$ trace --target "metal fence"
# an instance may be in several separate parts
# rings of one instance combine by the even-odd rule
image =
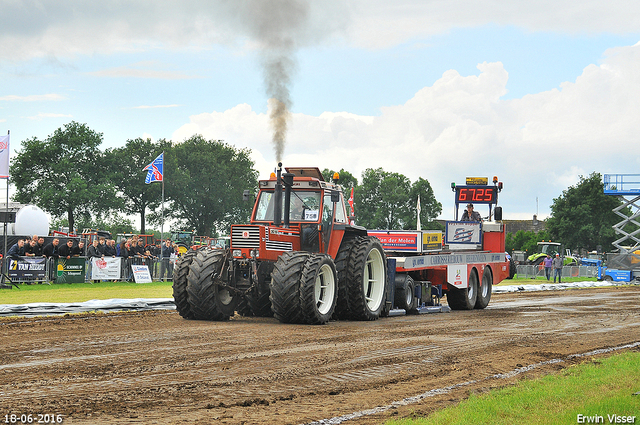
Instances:
[[[84,257],[72,257],[75,267],[67,265],[68,260],[42,257],[19,257],[18,259],[4,258],[0,260],[2,273],[16,283],[66,283],[93,282],[92,275],[92,263],[90,258]],[[144,265],[148,266],[150,276],[154,280],[172,280],[175,262],[175,258],[170,259],[144,258],[139,257],[127,258],[116,257],[109,260],[116,262],[117,272],[106,279],[96,279],[94,280],[124,281],[133,281],[133,274],[132,265]],[[71,277],[66,280],[66,276]]]
[[[583,278],[593,278],[598,276],[598,268],[594,266],[564,266],[562,270],[562,277]],[[546,277],[544,267],[543,265],[517,265],[516,273],[518,278],[527,278]],[[551,276],[553,279],[553,269],[551,272]]]

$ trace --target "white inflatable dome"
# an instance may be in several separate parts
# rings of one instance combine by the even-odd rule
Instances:
[[[16,219],[14,227],[14,234],[19,235],[32,235],[36,234],[40,236],[45,236],[49,234],[49,219],[45,212],[35,205],[26,205],[19,210],[16,214]]]

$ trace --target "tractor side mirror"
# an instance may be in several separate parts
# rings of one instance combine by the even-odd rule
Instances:
[[[335,190],[331,192],[331,201],[332,203],[336,203],[340,202],[340,192]]]
[[[243,193],[243,201],[245,202],[249,202],[251,199],[251,195],[250,190],[244,190]]]

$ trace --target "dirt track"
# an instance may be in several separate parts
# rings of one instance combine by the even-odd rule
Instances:
[[[174,311],[0,320],[0,414],[3,422],[6,414],[64,414],[64,423],[156,423],[295,424],[338,418],[323,423],[378,424],[389,418],[428,413],[487,389],[507,385],[518,379],[545,374],[595,357],[593,350],[632,345],[615,351],[640,350],[640,287],[494,295],[487,310],[391,318],[370,322],[332,322],[325,326],[283,325],[272,319],[234,317],[230,322],[204,322],[183,320]],[[377,414],[366,411],[377,407]]]

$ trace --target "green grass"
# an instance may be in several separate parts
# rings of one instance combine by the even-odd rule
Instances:
[[[21,304],[43,302],[81,302],[94,299],[129,298],[172,298],[172,282],[164,282],[156,281],[152,283],[137,284],[130,282],[101,282],[93,284],[87,283],[59,284],[38,284],[34,285],[18,284],[21,289],[14,288],[10,290],[6,289],[0,289],[0,304]],[[522,285],[546,283],[546,279],[516,279],[502,281],[501,285]],[[567,279],[567,281],[583,281],[596,279],[578,278],[573,278],[573,280]]]
[[[513,279],[506,279],[501,282],[500,281],[500,285],[521,285],[534,284],[553,283],[553,278],[549,281],[546,280],[546,277],[528,278],[519,279],[517,273]],[[597,281],[597,279],[593,277],[562,277],[562,282],[565,283],[572,282]]]
[[[131,282],[104,282],[92,283],[55,284],[49,285],[41,284],[31,285],[19,284],[20,289],[0,289],[0,304],[22,304],[44,302],[58,303],[63,302],[82,302],[94,299],[103,299],[122,298],[126,299],[137,298],[172,298],[172,282],[154,281],[156,282],[139,284]]]
[[[636,416],[635,423],[640,423],[640,395],[635,395],[640,389],[640,352],[628,352],[607,358],[594,360],[575,366],[570,367],[558,374],[549,375],[537,380],[524,380],[511,387],[493,391],[479,396],[474,395],[457,405],[438,411],[426,418],[419,418],[387,421],[386,425],[450,425],[485,424],[489,425],[514,424],[541,425],[574,424],[578,423],[578,415],[593,416],[603,416],[603,423],[610,423],[607,415]]]

